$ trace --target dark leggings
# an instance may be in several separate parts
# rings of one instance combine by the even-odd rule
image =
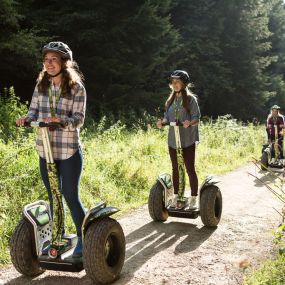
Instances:
[[[195,144],[192,145],[188,147],[184,148],[183,149],[183,155],[184,161],[186,168],[187,173],[189,177],[189,181],[191,190],[191,196],[197,196],[198,194],[198,180],[197,175],[195,169]],[[176,149],[169,147],[169,152],[172,164],[172,177],[173,181],[174,193],[176,194],[178,193],[179,185],[179,176],[178,169],[177,156]]]
[[[68,159],[64,160],[55,160],[56,165],[59,177],[59,181],[60,189],[70,210],[72,218],[75,224],[77,233],[78,236],[82,236],[81,228],[85,214],[85,211],[80,200],[79,195],[79,188],[80,178],[82,170],[83,164],[83,158],[81,149],[79,149],[73,156]],[[53,207],[52,195],[51,193],[47,170],[46,165],[46,160],[40,157],[40,170],[43,181],[48,193],[49,200],[51,205],[51,210]]]

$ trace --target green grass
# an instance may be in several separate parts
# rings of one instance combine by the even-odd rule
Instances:
[[[147,203],[149,189],[160,172],[171,172],[171,166],[167,146],[167,128],[161,131],[149,126],[144,129],[137,126],[128,131],[123,124],[119,122],[107,128],[102,122],[97,125],[91,125],[81,133],[84,147],[84,168],[81,183],[81,197],[85,207],[90,208],[97,202],[101,200],[121,209],[122,213]],[[21,212],[24,205],[40,199],[47,200],[47,195],[40,177],[38,166],[38,158],[34,145],[34,133],[24,134],[9,141],[0,141],[0,245],[1,249],[0,258],[0,265],[10,261],[8,247],[8,243],[17,223],[21,217]],[[221,174],[232,170],[248,162],[254,157],[259,157],[264,137],[264,127],[250,125],[244,126],[234,120],[224,117],[214,122],[210,121],[201,124],[200,130],[201,136],[201,142],[198,146],[196,164],[200,183],[207,174]],[[69,232],[75,230],[69,217],[67,223]]]
[[[243,285],[284,285],[285,283],[285,255],[280,255],[275,259],[266,261],[260,268],[256,269],[251,269],[247,274],[243,283]]]

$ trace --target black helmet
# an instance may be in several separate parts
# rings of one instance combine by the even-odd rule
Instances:
[[[275,109],[279,110],[280,108],[280,106],[276,105],[274,105],[270,108],[272,109],[270,110]]]
[[[72,60],[72,52],[70,48],[65,43],[61,42],[57,41],[59,42],[50,42],[42,48],[42,52],[44,56],[47,52],[56,52],[60,54],[62,58]]]
[[[169,77],[169,81],[171,81],[173,79],[180,79],[186,86],[189,82],[190,84],[190,79],[188,73],[186,71],[182,70],[176,70],[172,72]]]

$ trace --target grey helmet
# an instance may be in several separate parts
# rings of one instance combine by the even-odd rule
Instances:
[[[43,47],[42,50],[42,54],[44,55],[48,52],[54,52],[59,53],[62,58],[64,59],[68,59],[72,61],[73,60],[72,53],[71,49],[69,48],[67,44],[66,44],[62,42],[59,41],[55,42],[50,42]]]
[[[173,79],[179,79],[186,85],[190,83],[190,78],[187,72],[183,70],[177,70],[173,71],[170,75],[168,79],[169,79],[170,82]]]

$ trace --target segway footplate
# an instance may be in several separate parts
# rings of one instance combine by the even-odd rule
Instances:
[[[46,255],[44,256],[40,256],[38,259],[41,267],[48,270],[62,271],[73,272],[79,272],[83,270],[84,269],[83,265],[82,258],[72,258],[72,251],[71,251],[69,256],[63,259],[60,257],[53,259]]]
[[[181,209],[173,208],[167,208],[169,216],[174,217],[187,218],[194,219],[198,218],[200,212],[198,208],[196,209],[191,210],[188,208]]]

